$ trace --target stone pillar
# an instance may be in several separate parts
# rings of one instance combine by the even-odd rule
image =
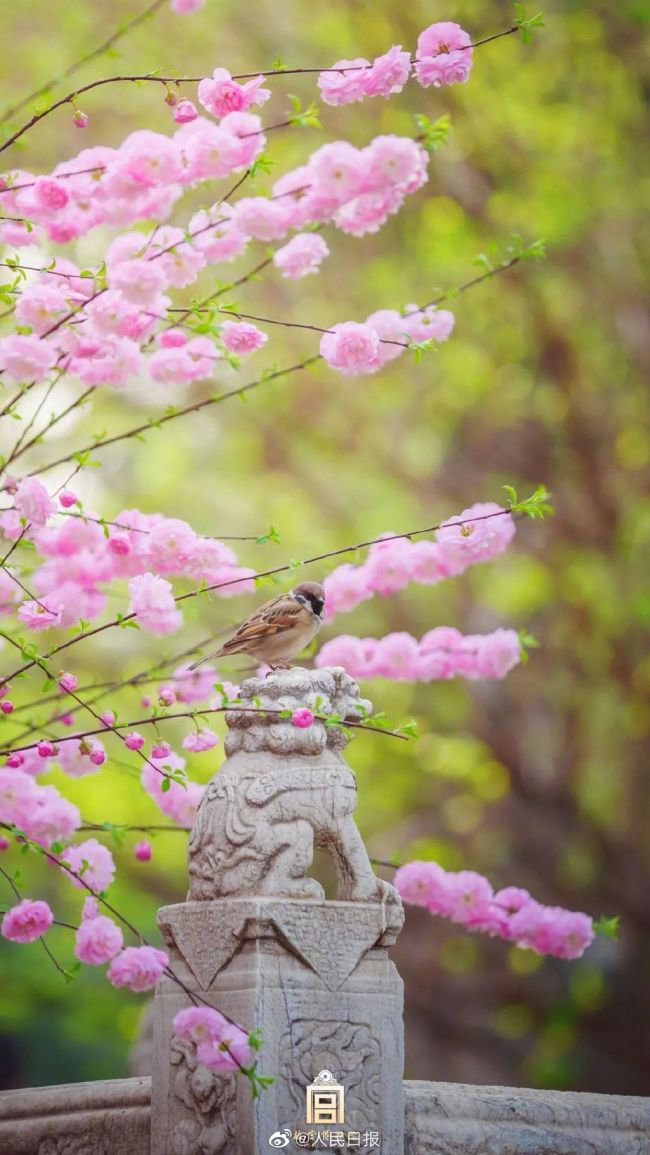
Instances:
[[[158,918],[173,969],[189,990],[250,1030],[257,1026],[263,1035],[257,1070],[276,1081],[255,1100],[246,1077],[211,1073],[173,1033],[172,1019],[190,999],[172,980],[165,979],[156,994],[152,1113],[152,1155],[261,1155],[272,1150],[346,1149],[404,1155],[402,982],[387,954],[403,923],[402,903],[392,887],[375,876],[353,818],[357,783],[342,754],[348,739],[342,730],[317,721],[308,729],[295,728],[289,718],[235,709],[228,712],[227,760],[209,784],[200,806],[189,846],[190,889],[186,903],[161,909]],[[244,682],[240,696],[253,706],[291,711],[300,706],[357,719],[370,704],[361,700],[357,686],[340,668],[311,671],[299,668]],[[328,851],[335,861],[338,883],[337,900],[326,901],[321,885],[309,875],[315,846]]]

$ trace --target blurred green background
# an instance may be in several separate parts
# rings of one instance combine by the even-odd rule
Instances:
[[[546,27],[527,48],[514,36],[477,50],[470,84],[443,92],[410,84],[399,97],[321,112],[324,130],[295,130],[270,137],[273,172],[256,180],[258,192],[326,139],[346,138],[361,146],[377,133],[414,133],[413,113],[452,116],[451,143],[431,161],[429,182],[378,235],[355,240],[327,230],[332,255],[319,276],[293,284],[272,273],[236,298],[247,311],[324,325],[426,298],[473,275],[476,254],[502,250],[513,232],[548,241],[548,262],[520,266],[457,300],[454,338],[418,363],[404,357],[373,378],[344,379],[323,366],[256,390],[246,404],[227,403],[100,454],[102,469],[87,470],[77,486],[87,508],[109,518],[126,506],[188,518],[200,533],[258,533],[275,524],[282,543],[242,547],[240,561],[261,568],[382,533],[430,524],[477,501],[501,500],[504,482],[527,492],[541,480],[553,491],[558,516],[545,523],[523,523],[507,556],[433,589],[413,587],[339,618],[325,635],[409,630],[417,635],[442,622],[472,633],[526,625],[542,646],[502,684],[364,685],[364,691],[394,719],[417,718],[422,739],[408,745],[366,734],[349,749],[360,787],[359,824],[371,852],[381,858],[435,857],[447,867],[480,869],[496,884],[526,885],[542,901],[622,917],[620,941],[598,940],[582,961],[569,965],[464,934],[412,908],[394,956],[406,983],[407,1076],[647,1094],[650,1070],[648,763],[650,452],[646,379],[650,358],[643,276],[650,180],[647,164],[648,3],[545,3]],[[198,14],[182,17],[166,9],[74,80],[157,69],[176,74],[261,70],[279,56],[287,65],[325,66],[342,57],[376,55],[396,41],[413,48],[420,30],[435,19],[457,19],[476,39],[509,26],[511,4],[460,0],[451,5],[330,2],[326,4],[208,2]],[[1,945],[0,1009],[5,1087],[123,1076],[146,1001],[113,989],[90,967],[67,986],[38,946]],[[131,2],[59,4],[2,5],[0,40],[5,46],[2,104],[11,103],[88,51],[133,11]],[[158,87],[123,85],[96,90],[80,102],[91,122],[82,135],[63,109],[29,134],[7,161],[39,173],[91,143],[117,144],[133,128],[173,129]],[[83,681],[125,677],[249,611],[255,600],[203,598],[187,604],[185,633],[169,640],[118,630],[77,648],[72,668]],[[112,901],[148,934],[154,934],[156,906],[182,899],[186,889],[185,836],[158,835],[151,864],[135,863],[132,836],[114,851],[120,867]],[[91,410],[60,426],[50,447],[34,450],[32,467],[104,430],[124,430],[177,398],[144,387],[98,393]],[[61,782],[90,821],[155,822],[160,816],[117,749],[107,769],[89,780]],[[80,896],[51,870],[10,852],[29,892],[50,899],[63,919],[77,917]],[[243,382],[269,363],[289,364],[316,349],[313,335],[274,328],[267,349],[239,374]],[[276,79],[265,122],[286,110],[288,92],[313,99],[315,77]],[[70,252],[82,264],[100,259],[112,233],[97,229]],[[189,194],[176,208],[175,221],[218,196],[219,187]],[[71,934],[55,927],[49,940],[64,965],[72,962]],[[190,774],[205,781],[222,754],[191,759]],[[114,702],[126,717],[139,713],[139,694],[131,689]],[[263,254],[260,246],[219,275],[239,276]],[[209,292],[215,273],[204,275],[198,291]],[[238,377],[226,367],[221,381],[231,387]],[[39,693],[39,677],[19,693]]]

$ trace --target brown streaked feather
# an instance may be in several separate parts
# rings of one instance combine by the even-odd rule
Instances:
[[[227,641],[216,656],[234,653],[251,644],[290,628],[304,615],[305,611],[301,603],[286,594],[282,594],[267,602],[238,628],[232,638]]]

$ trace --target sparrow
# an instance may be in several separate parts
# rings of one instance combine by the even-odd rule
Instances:
[[[308,645],[321,628],[325,597],[323,587],[317,582],[303,582],[287,593],[280,594],[263,604],[238,627],[232,637],[217,651],[195,662],[189,669],[194,669],[206,661],[236,654],[245,654],[262,663],[268,664],[272,670],[290,667],[290,660]]]

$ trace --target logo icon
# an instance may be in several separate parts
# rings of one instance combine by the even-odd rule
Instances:
[[[306,1123],[311,1124],[344,1124],[344,1087],[337,1083],[333,1075],[327,1070],[322,1070],[307,1088],[306,1097]]]
[[[274,1148],[285,1148],[288,1146],[291,1139],[291,1132],[289,1128],[285,1128],[281,1131],[277,1131],[272,1134],[269,1139],[269,1145]]]

